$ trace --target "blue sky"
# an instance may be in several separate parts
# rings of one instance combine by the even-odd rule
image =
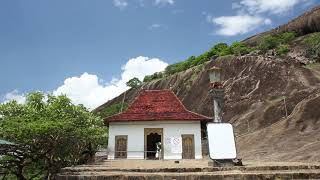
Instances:
[[[53,0],[1,0],[0,5],[0,99],[1,103],[13,99],[23,102],[26,93],[39,90],[47,93],[60,94],[66,94],[76,103],[85,104],[88,108],[93,108],[118,95],[126,89],[125,82],[136,75],[141,79],[144,75],[163,70],[167,64],[183,60],[192,55],[199,55],[218,42],[225,42],[230,43],[283,24],[319,3],[319,0],[226,0],[222,1],[206,0],[197,1],[193,0]]]

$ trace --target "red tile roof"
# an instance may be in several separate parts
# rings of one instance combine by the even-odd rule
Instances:
[[[130,106],[129,106],[127,110],[121,113],[105,118],[105,123],[110,122],[136,121],[195,121],[193,120],[200,121],[209,121],[212,119],[206,116],[195,113],[187,110],[175,94],[170,90],[143,90]]]

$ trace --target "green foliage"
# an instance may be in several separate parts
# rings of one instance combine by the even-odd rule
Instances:
[[[110,106],[106,108],[101,111],[100,111],[98,115],[102,118],[105,118],[121,112],[121,110],[123,111],[127,109],[128,108],[128,104],[124,102],[125,103],[117,103]]]
[[[135,77],[131,79],[127,82],[126,83],[127,86],[132,88],[136,88],[140,86],[142,83],[138,78]]]
[[[287,54],[290,50],[289,51],[289,46],[285,44],[286,45],[279,45],[276,50],[277,54],[277,55],[281,56]]]
[[[258,48],[261,50],[265,51],[271,49],[277,48],[280,45],[284,45],[288,43],[293,40],[296,36],[296,33],[294,32],[287,32],[277,35],[268,35],[264,36],[261,43],[260,43]]]
[[[163,78],[164,77],[164,73],[162,72],[157,72],[151,75],[146,75],[144,78],[143,82],[148,82],[155,79]]]
[[[232,43],[230,47],[229,46],[231,54],[236,55],[242,55],[250,53],[253,49],[253,48],[248,47],[243,43],[239,42],[235,41],[237,42]]]
[[[0,154],[5,158],[1,158],[0,169],[3,168],[8,172],[15,175],[18,179],[41,178],[43,177],[50,178],[62,168],[68,166],[77,164],[81,158],[83,152],[87,152],[93,155],[97,149],[104,145],[106,141],[106,131],[103,126],[102,119],[94,115],[81,105],[75,105],[65,96],[53,96],[49,95],[46,99],[43,93],[30,93],[25,104],[18,104],[15,100],[4,104],[0,104],[0,139],[4,139],[17,144],[9,148],[1,148]],[[19,157],[16,153],[20,153]]]
[[[305,42],[309,47],[308,51],[311,57],[314,61],[320,62],[320,32],[316,32],[318,33],[314,33],[304,40],[304,44]]]
[[[211,48],[210,53],[212,55],[222,56],[227,55],[231,53],[229,48],[227,44],[225,43],[219,43],[215,45]]]
[[[280,43],[282,44],[286,44],[290,42],[296,38],[296,33],[294,32],[286,32],[284,33],[283,33],[278,36],[279,38]]]
[[[277,38],[274,36],[268,35],[264,37],[263,38],[263,39],[259,47],[262,50],[267,50],[272,49],[276,47],[277,47],[278,43]]]
[[[152,80],[162,78],[188,69],[195,66],[201,65],[208,61],[213,57],[216,56],[216,57],[230,55],[242,55],[247,54],[253,50],[255,49],[248,47],[244,44],[240,42],[236,42],[229,46],[225,43],[219,43],[215,45],[208,51],[196,57],[197,56],[190,56],[187,60],[183,61],[167,66],[164,72],[159,72],[152,74],[154,75],[145,76],[144,80],[142,81],[147,82],[148,82]]]

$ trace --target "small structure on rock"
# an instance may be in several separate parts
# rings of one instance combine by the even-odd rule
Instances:
[[[105,124],[109,126],[109,138],[108,143],[109,159],[202,159],[201,132],[201,121],[209,122],[212,118],[187,110],[175,94],[170,90],[142,90],[138,96],[126,111],[112,116],[105,119]]]

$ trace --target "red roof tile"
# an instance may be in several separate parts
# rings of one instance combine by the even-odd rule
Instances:
[[[212,119],[208,117],[187,110],[178,98],[172,91],[168,90],[143,90],[130,106],[129,106],[127,110],[121,113],[105,118],[105,123],[110,122],[136,121],[191,121],[195,120],[204,121],[208,121]]]

